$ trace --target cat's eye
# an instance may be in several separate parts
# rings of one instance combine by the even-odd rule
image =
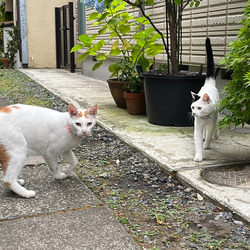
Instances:
[[[198,110],[201,110],[203,108],[199,107],[198,106]]]
[[[91,126],[92,124],[92,122],[90,122],[86,124],[88,125],[86,126]]]
[[[81,123],[77,123],[79,122],[75,123],[77,127],[78,126],[81,126]]]

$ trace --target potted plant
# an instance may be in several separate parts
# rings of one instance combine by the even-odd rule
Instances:
[[[5,52],[5,56],[1,58],[1,60],[5,68],[8,69],[10,64],[10,61]]]
[[[249,17],[250,9],[250,2],[249,0],[244,10],[244,15],[242,21],[241,20],[242,27],[239,31],[237,38],[229,44],[230,51],[221,62],[225,66],[227,70],[232,71],[232,80],[227,83],[223,90],[225,96],[219,103],[220,107],[220,111],[226,112],[219,123],[220,127],[227,127],[232,125],[237,126],[244,126],[245,124],[250,122],[250,60],[249,62],[250,54],[250,46],[249,42],[250,32],[250,21]]]
[[[9,37],[10,37],[7,44],[6,51],[4,54],[4,57],[2,58],[1,59],[3,63],[6,68],[14,68],[15,62],[16,62],[15,60],[16,54],[18,50],[18,46],[20,41],[18,38],[18,32],[19,30],[17,26],[12,26],[12,30],[9,30],[8,33]]]
[[[8,68],[9,68],[9,60],[6,54],[4,53],[2,43],[0,46],[1,46],[0,51],[0,57],[1,59],[0,64],[0,68],[5,68],[3,67]],[[0,32],[2,36],[2,28],[0,28]]]
[[[143,89],[143,82],[141,78],[139,77],[137,69],[135,68],[133,63],[128,61],[126,62],[120,63],[120,66],[127,70],[130,74],[129,74],[127,79],[128,83],[124,84],[122,88],[123,88],[124,92],[124,96],[126,103],[127,109],[129,114],[136,115],[146,114],[144,113],[146,112],[145,95]]]
[[[197,93],[204,83],[205,77],[204,75],[185,74],[180,71],[181,67],[180,63],[181,45],[182,13],[184,9],[188,4],[198,7],[201,1],[197,0],[165,0],[166,10],[166,20],[167,26],[165,34],[158,29],[149,15],[145,14],[144,6],[151,6],[155,5],[154,0],[136,0],[138,1],[123,0],[135,8],[139,8],[142,14],[161,37],[167,57],[166,68],[165,73],[153,72],[145,72],[140,74],[144,79],[144,86],[146,101],[148,121],[153,124],[162,125],[187,126],[192,126],[193,122],[188,115],[192,98],[190,96],[190,90]]]
[[[91,36],[84,34],[79,37],[80,44],[78,44],[72,48],[72,52],[82,49],[85,49],[84,53],[78,58],[79,61],[83,61],[90,56],[95,56],[97,62],[93,67],[93,71],[99,68],[105,60],[109,60],[111,63],[109,67],[111,74],[110,78],[108,82],[111,93],[118,107],[125,108],[126,104],[123,92],[123,85],[128,85],[132,74],[139,81],[141,81],[140,76],[135,74],[136,65],[140,65],[146,71],[152,63],[152,58],[156,55],[162,53],[163,49],[163,45],[157,43],[158,39],[160,39],[160,35],[156,33],[153,27],[145,29],[143,27],[150,22],[144,17],[135,18],[127,9],[127,3],[122,0],[103,1],[95,0],[85,0],[85,4],[87,8],[95,8],[96,12],[91,13],[89,16],[89,21],[94,21],[96,22],[92,25],[100,27],[97,33]],[[105,41],[102,36],[107,33],[109,34],[109,40]],[[102,48],[108,45],[108,53]],[[132,67],[124,67],[124,64],[128,64]]]

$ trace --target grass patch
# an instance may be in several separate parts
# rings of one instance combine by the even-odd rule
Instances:
[[[12,104],[16,103],[20,103],[29,105],[33,105],[52,108],[54,107],[54,101],[56,97],[34,81],[21,72],[17,70],[6,70],[0,69],[0,94],[4,97],[9,99]]]

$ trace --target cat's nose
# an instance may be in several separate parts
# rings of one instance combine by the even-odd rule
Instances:
[[[84,135],[85,134],[88,132],[85,130],[82,131]]]
[[[193,112],[193,114],[192,112],[193,116],[196,116],[196,113]]]

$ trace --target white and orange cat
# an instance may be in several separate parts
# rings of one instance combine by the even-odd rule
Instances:
[[[24,180],[18,179],[25,162],[27,156],[38,155],[43,156],[55,179],[63,179],[67,177],[67,173],[71,171],[77,166],[78,162],[71,149],[79,145],[84,135],[90,135],[92,128],[96,125],[97,104],[90,109],[77,109],[74,105],[70,104],[68,108],[68,112],[60,112],[45,108],[27,105],[17,104],[0,108],[0,161],[4,176],[3,181],[12,191],[21,196],[27,198],[35,197],[35,191],[25,189],[22,185],[24,184]],[[61,156],[70,163],[61,173],[58,168],[58,157]]]
[[[191,106],[192,114],[195,118],[194,125],[194,134],[195,150],[195,154],[194,161],[199,162],[203,160],[203,137],[205,140],[204,145],[204,149],[210,149],[210,144],[213,134],[216,139],[220,138],[219,137],[219,131],[216,127],[218,118],[218,109],[217,104],[219,100],[219,94],[216,85],[215,77],[214,72],[214,65],[213,54],[211,45],[209,37],[206,40],[207,65],[207,70],[206,79],[204,85],[200,90],[198,94],[191,93],[194,100]]]

